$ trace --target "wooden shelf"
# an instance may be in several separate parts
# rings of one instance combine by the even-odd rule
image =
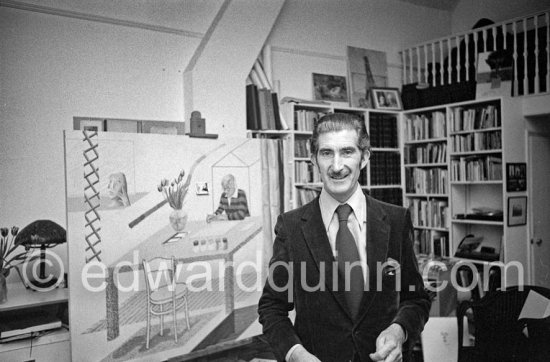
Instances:
[[[465,219],[452,219],[451,222],[457,224],[470,224],[483,225],[502,226],[504,225],[503,221],[493,221],[485,220]]]
[[[501,127],[492,127],[490,128],[478,129],[468,130],[456,131],[452,131],[450,132],[450,136],[454,135],[467,134],[483,132],[500,131],[501,131]]]
[[[5,304],[0,304],[0,312],[4,312],[14,310],[46,305],[55,304],[68,301],[68,289],[60,287],[47,292],[35,291],[31,289],[27,289],[20,283],[11,283],[7,285],[8,291],[8,300]]]
[[[501,180],[488,180],[486,181],[450,181],[451,185],[490,185],[501,184],[504,182]]]
[[[436,138],[424,139],[412,140],[408,140],[404,142],[405,145],[414,144],[420,144],[438,142],[447,142],[447,138],[445,137],[443,138]]]
[[[447,198],[448,196],[448,194],[420,194],[412,193],[408,193],[404,195],[407,197],[418,198]]]
[[[404,167],[408,167],[410,168],[417,167],[421,168],[430,167],[447,167],[447,164],[445,163],[418,163],[416,164],[405,164]]]
[[[451,151],[450,156],[456,156],[454,157],[463,156],[479,155],[494,154],[500,154],[502,153],[502,149],[492,149],[490,150],[479,150],[463,152],[452,152]]]

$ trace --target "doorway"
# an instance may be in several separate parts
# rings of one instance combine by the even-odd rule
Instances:
[[[531,273],[530,284],[550,288],[550,189],[549,185],[550,175],[550,133],[547,129],[541,132],[541,128],[549,128],[550,120],[547,116],[544,120],[533,120],[532,125],[541,122],[545,122],[544,127],[536,127],[537,131],[528,131],[528,166],[529,200],[528,205],[530,245],[530,257]]]

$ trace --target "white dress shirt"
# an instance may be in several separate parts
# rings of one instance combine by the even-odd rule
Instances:
[[[336,237],[339,227],[338,217],[335,211],[338,206],[342,204],[349,204],[353,210],[348,219],[348,227],[354,237],[358,250],[365,283],[366,283],[367,271],[366,238],[366,220],[367,214],[366,199],[359,184],[358,183],[356,190],[346,202],[341,203],[336,200],[323,188],[319,200],[322,218],[333,254],[336,258]]]

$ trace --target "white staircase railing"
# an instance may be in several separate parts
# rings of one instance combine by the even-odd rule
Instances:
[[[417,83],[426,86],[433,86],[472,81],[476,79],[479,52],[500,51],[513,65],[512,96],[531,95],[549,93],[550,75],[550,10],[482,27],[419,44],[406,49],[401,52],[402,60],[403,84]]]

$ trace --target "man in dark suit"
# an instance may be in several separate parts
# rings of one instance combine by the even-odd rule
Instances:
[[[409,357],[408,350],[419,336],[428,318],[430,302],[419,273],[412,243],[412,226],[409,210],[378,201],[363,193],[357,181],[361,171],[366,165],[370,156],[368,135],[363,120],[348,114],[329,114],[320,119],[314,130],[311,142],[312,161],[319,171],[323,184],[321,194],[310,203],[279,216],[275,229],[275,238],[269,276],[260,299],[258,312],[264,333],[279,361],[400,361]],[[289,319],[288,314],[293,308],[296,314],[294,323]]]

